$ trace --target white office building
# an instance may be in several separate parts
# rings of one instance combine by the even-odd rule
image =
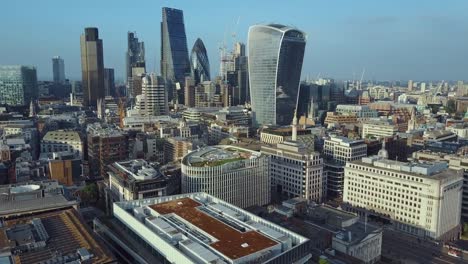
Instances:
[[[362,138],[364,139],[370,137],[383,138],[388,137],[392,137],[398,132],[398,128],[391,120],[383,119],[370,119],[362,124]]]
[[[219,145],[217,146],[210,146],[193,151],[184,156],[181,163],[182,179],[182,193],[201,192],[205,192],[242,208],[246,208],[254,205],[261,206],[270,203],[270,181],[268,173],[268,158],[261,153],[238,147]]]
[[[140,114],[147,116],[153,116],[166,115],[169,113],[168,102],[168,98],[165,87],[165,83],[161,76],[157,76],[153,74],[142,77],[142,94],[137,96],[136,108],[138,109]]]
[[[248,212],[205,193],[191,193],[178,195],[114,203],[113,214],[126,231],[137,237],[142,247],[151,248],[155,257],[163,263],[222,263],[231,264],[254,263],[293,263],[302,264],[311,262],[310,240]],[[122,243],[117,236],[110,236],[117,243]]]
[[[449,169],[446,162],[402,162],[389,160],[380,155],[364,158],[360,161],[347,162],[345,170],[345,179],[343,201],[348,210],[353,210],[363,214],[372,214],[387,218],[394,222],[394,227],[399,230],[423,237],[440,240],[447,240],[459,237],[460,225],[461,206],[462,198],[463,170],[457,170]]]
[[[361,158],[367,156],[367,146],[363,140],[352,140],[348,138],[339,136],[332,135],[324,141],[324,146],[323,150],[325,162],[325,171],[327,179],[327,191],[330,196],[341,197],[343,192],[344,176],[344,168],[346,162],[356,160]]]
[[[364,119],[367,118],[374,118],[378,117],[378,112],[375,110],[369,108],[369,106],[365,105],[337,105],[336,110],[336,112],[342,115],[346,115],[353,114],[358,118]]]

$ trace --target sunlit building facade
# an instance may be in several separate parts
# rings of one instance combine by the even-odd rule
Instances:
[[[297,97],[306,41],[306,34],[298,29],[278,24],[271,24],[267,25],[254,25],[249,28],[248,43],[249,57],[248,64],[250,83],[250,91],[254,125],[258,126],[267,124],[280,125],[287,125],[291,124],[296,104]]]

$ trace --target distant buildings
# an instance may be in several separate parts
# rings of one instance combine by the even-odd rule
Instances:
[[[30,101],[36,99],[38,92],[37,79],[37,75],[36,68],[31,66],[11,65],[13,66],[0,66],[0,104],[6,104],[12,106],[22,106],[29,105]]]
[[[103,51],[103,46],[102,41],[99,37],[98,30],[97,28],[85,28],[85,33],[81,35],[81,53],[83,100],[83,105],[86,106],[97,107],[97,103],[99,99],[103,99],[105,95]]]
[[[139,42],[139,40],[136,36],[136,32],[127,32],[127,41],[126,64],[126,77],[127,77],[126,81],[128,82],[129,78],[133,78],[132,68],[137,67],[141,67],[145,68],[145,51],[144,42]]]
[[[115,94],[115,86],[114,73],[114,69],[110,68],[105,68],[104,71],[104,95],[106,96],[110,96],[113,94]]]
[[[273,263],[305,263],[311,260],[310,245],[311,241],[278,225],[276,225],[226,202],[205,193],[193,193],[164,197],[115,203],[113,207],[113,214],[124,227],[141,242],[141,247],[150,247],[161,261],[176,263]]]
[[[150,74],[142,78],[142,95],[137,98],[137,105],[141,114],[147,116],[152,116],[165,115],[169,114],[168,101],[166,90],[165,82],[163,78],[154,74]]]
[[[168,99],[173,101],[176,97],[179,103],[182,103],[184,99],[183,94],[183,89],[179,89],[179,93],[176,87],[178,82],[181,88],[185,81],[185,76],[190,73],[190,64],[188,56],[187,42],[184,22],[183,11],[173,8],[163,7],[162,10],[161,35],[161,63],[160,67],[162,76],[168,83],[167,89],[168,91]]]
[[[228,85],[231,92],[231,105],[235,106],[238,105],[244,105],[249,99],[249,89],[248,66],[248,58],[245,51],[245,43],[236,42],[234,46],[234,50],[232,54],[232,60],[234,64],[233,69],[227,70],[225,76]]]
[[[210,66],[207,52],[203,42],[199,37],[195,43],[192,49],[190,58],[191,74],[195,81],[195,85],[201,82],[210,80]]]
[[[306,42],[306,34],[296,29],[282,25],[276,24],[270,24],[268,25],[254,25],[249,28],[248,40],[249,54],[248,65],[250,85],[250,92],[253,115],[253,122],[255,126],[271,124],[276,125],[290,125],[296,108],[300,77]]]
[[[381,216],[392,221],[396,229],[418,236],[441,240],[451,240],[459,237],[463,179],[463,171],[450,169],[446,162],[414,162],[408,163],[390,160],[380,155],[364,158],[360,161],[354,161],[346,163],[343,202],[350,206],[348,210],[358,211],[363,216],[368,214]]]
[[[53,72],[53,81],[56,83],[64,83],[66,79],[65,78],[65,70],[64,61],[60,56],[56,56],[52,58]]]
[[[398,131],[398,126],[392,120],[382,119],[370,119],[372,120],[365,121],[362,125],[362,137],[363,139],[371,137],[382,137],[380,138],[389,137],[393,137]]]
[[[265,205],[270,202],[270,181],[268,173],[268,158],[264,155],[247,149],[230,146],[215,146],[211,147],[206,147],[190,153],[185,156],[182,161],[182,193],[205,192],[242,208]]]

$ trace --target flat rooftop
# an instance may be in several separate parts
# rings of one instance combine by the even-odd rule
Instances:
[[[161,214],[169,214],[174,213],[217,239],[218,241],[209,245],[231,259],[236,259],[273,246],[278,244],[278,243],[255,231],[241,232],[205,213],[197,209],[197,207],[203,205],[190,198],[183,198],[159,204],[148,206]]]

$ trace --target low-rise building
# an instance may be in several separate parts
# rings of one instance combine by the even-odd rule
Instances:
[[[362,138],[375,137],[393,137],[399,131],[398,127],[392,120],[384,119],[372,119],[365,121],[362,125]]]
[[[47,132],[41,141],[41,153],[47,153],[67,151],[72,152],[78,154],[83,159],[83,142],[80,136],[79,132],[75,131],[57,130],[59,131],[51,131]]]
[[[172,263],[274,263],[306,263],[311,260],[310,245],[309,240],[280,226],[276,225],[206,193],[193,193],[172,196],[114,203],[113,214],[129,232],[139,239],[144,247],[151,247],[161,260]]]

